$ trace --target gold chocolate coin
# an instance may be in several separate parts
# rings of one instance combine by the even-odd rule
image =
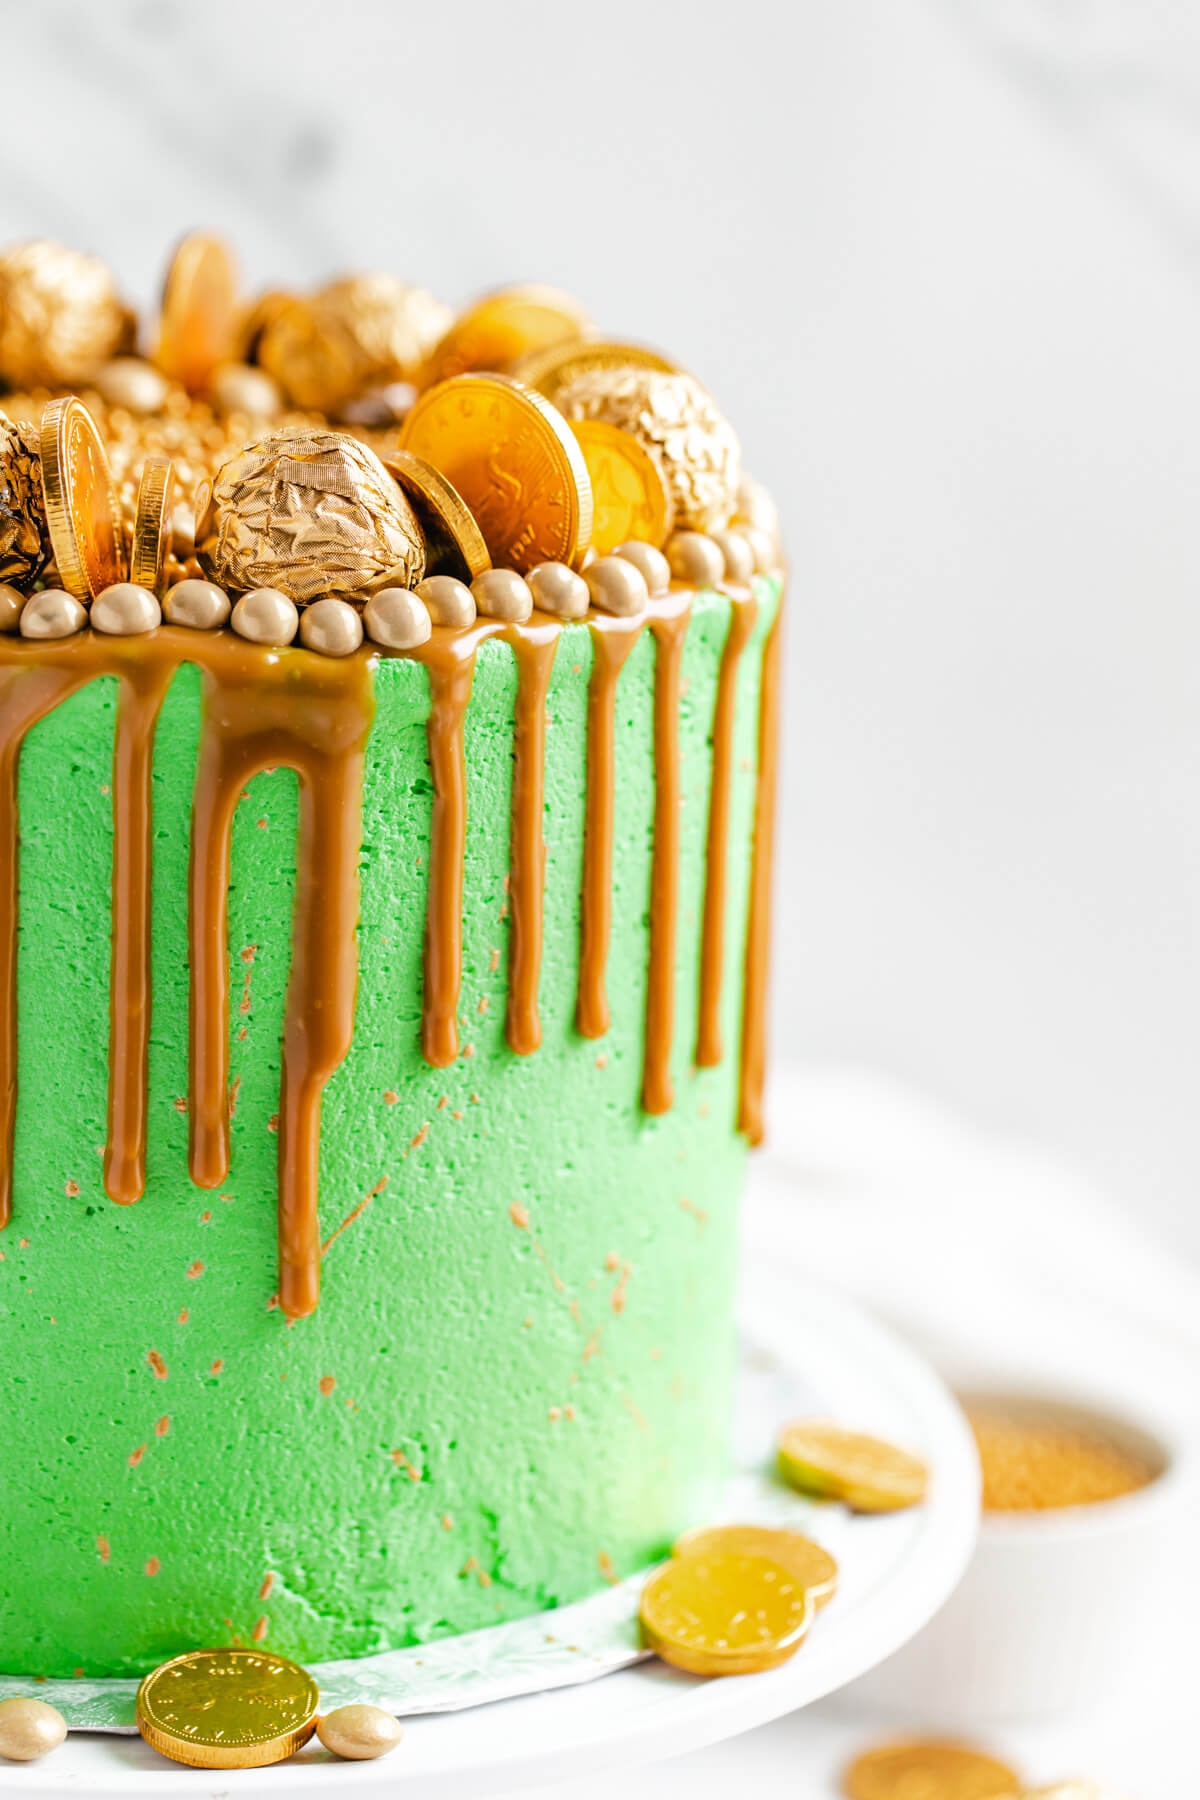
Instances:
[[[807,1632],[815,1608],[809,1595],[786,1567],[766,1557],[727,1553],[690,1555],[671,1558],[645,1583],[640,1602],[640,1619],[645,1645],[671,1665],[701,1675],[727,1675],[757,1672],[780,1665],[794,1653]]]
[[[680,373],[679,367],[659,352],[641,345],[579,338],[553,344],[546,348],[530,352],[511,370],[515,377],[554,401],[559,391],[580,374],[609,369],[642,368],[665,373]]]
[[[161,1665],[141,1681],[136,1698],[137,1726],[144,1740],[160,1753],[189,1766],[216,1769],[259,1767],[282,1761],[299,1750],[315,1730],[319,1699],[318,1686],[304,1669],[287,1659],[257,1650],[234,1648],[187,1652]]]
[[[166,559],[172,539],[171,516],[175,500],[175,479],[173,462],[167,456],[153,455],[146,458],[139,486],[133,531],[129,581],[162,597]]]
[[[582,449],[592,487],[593,503],[592,546],[600,556],[606,556],[619,545],[635,538],[659,548],[670,532],[674,508],[657,462],[637,438],[617,427],[600,420],[585,419],[573,422],[571,427]]]
[[[675,1556],[734,1554],[765,1557],[786,1567],[808,1592],[817,1609],[833,1598],[837,1584],[839,1566],[827,1550],[810,1538],[786,1529],[734,1524],[722,1526],[695,1528],[682,1535],[672,1548]]]
[[[820,1420],[801,1420],[784,1427],[780,1435],[778,1456],[780,1472],[790,1485],[807,1494],[841,1501],[855,1511],[872,1513],[902,1509],[923,1500],[927,1484],[927,1467],[915,1456],[881,1440]]]
[[[1014,1771],[1000,1761],[963,1745],[933,1740],[917,1740],[886,1745],[858,1756],[842,1773],[842,1788],[848,1800],[1005,1800],[1020,1793],[1022,1785]]]
[[[397,449],[380,460],[405,492],[425,536],[425,569],[427,575],[448,574],[468,584],[491,566],[487,546],[472,514],[455,488],[440,472],[422,458],[405,449]]]
[[[196,232],[186,237],[175,250],[165,278],[156,362],[165,373],[182,384],[192,394],[208,389],[213,373],[220,364],[233,359],[233,348],[239,325],[236,267],[231,251],[221,238]]]
[[[401,429],[400,447],[432,464],[451,484],[473,516],[494,566],[526,573],[545,560],[577,565],[589,545],[592,527],[592,495],[586,464],[576,439],[565,420],[542,396],[501,374],[470,373],[445,381],[420,396]]]
[[[93,418],[83,403],[72,395],[50,401],[43,411],[40,429],[40,448],[47,523],[62,587],[85,605],[106,587],[124,581],[123,559],[110,467],[105,447]]]
[[[589,323],[580,306],[570,296],[550,287],[520,284],[487,295],[457,317],[428,356],[416,384],[422,389],[471,370],[505,371],[528,354],[567,340],[579,339]]]

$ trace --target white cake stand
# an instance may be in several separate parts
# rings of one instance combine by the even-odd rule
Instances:
[[[73,1733],[58,1751],[34,1765],[0,1764],[0,1797],[191,1795],[196,1800],[267,1794],[310,1797],[409,1791],[423,1800],[465,1800],[696,1749],[791,1712],[835,1691],[876,1664],[912,1637],[946,1599],[964,1569],[974,1543],[979,1504],[977,1459],[966,1424],[946,1389],[912,1350],[845,1300],[816,1287],[798,1283],[759,1257],[746,1272],[741,1311],[752,1356],[769,1364],[783,1422],[791,1395],[818,1396],[829,1414],[920,1450],[933,1470],[927,1503],[908,1512],[846,1523],[838,1508],[839,1591],[794,1659],[771,1673],[712,1681],[692,1678],[651,1659],[585,1684],[406,1721],[405,1740],[393,1755],[377,1763],[346,1764],[331,1757],[316,1741],[287,1763],[260,1770],[208,1773],[171,1764],[135,1737]]]

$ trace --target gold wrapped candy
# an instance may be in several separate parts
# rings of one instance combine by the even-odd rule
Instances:
[[[327,430],[301,429],[270,435],[234,455],[199,492],[195,550],[207,578],[228,589],[245,592],[264,586],[276,589],[301,604],[332,593],[362,602],[379,585],[413,587],[424,575],[425,557],[422,533],[406,496],[372,451],[355,437]]]
[[[33,426],[14,422],[0,412],[0,582],[27,589],[44,570],[52,555],[44,502],[38,430]]]
[[[333,282],[309,297],[293,297],[278,304],[263,324],[257,343],[257,359],[296,406],[333,414],[369,386],[410,379],[451,321],[452,313],[426,289],[410,286],[387,274],[352,276]]]
[[[58,387],[76,385],[119,350],[126,327],[126,317],[107,267],[99,260],[48,241],[35,241],[16,246],[0,255],[0,378],[11,387]]]
[[[675,527],[707,532],[725,527],[735,510],[740,474],[740,445],[734,432],[702,385],[689,375],[632,366],[584,369],[557,392],[556,404],[569,420],[596,419],[613,425],[637,438],[658,463],[673,507]]]

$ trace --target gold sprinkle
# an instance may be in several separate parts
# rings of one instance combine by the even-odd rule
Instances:
[[[163,1415],[156,1423],[154,1430],[157,1437],[161,1438],[166,1436],[169,1430],[170,1421],[168,1415]]]
[[[252,1630],[252,1636],[255,1642],[261,1642],[266,1638],[268,1627],[268,1621],[265,1615],[258,1619]]]
[[[605,1262],[605,1268],[610,1271],[615,1270],[619,1265],[620,1259],[617,1252],[611,1251],[606,1255]]]
[[[481,1103],[479,1094],[473,1092],[470,1096],[470,1103],[477,1105]]]
[[[209,1373],[213,1376],[219,1376],[225,1367],[224,1359],[216,1357],[210,1365]]]
[[[386,1104],[391,1105],[395,1105],[398,1101],[399,1095],[392,1089],[383,1090],[383,1099]]]
[[[461,1110],[453,1109],[451,1116],[454,1121],[461,1121],[464,1115]]]
[[[495,972],[499,965],[501,954],[499,947],[492,947],[490,951],[489,964],[489,972]]]
[[[449,1095],[443,1094],[437,1102],[437,1110],[440,1111],[444,1110],[448,1104]]]
[[[332,1393],[336,1385],[336,1378],[331,1375],[325,1375],[320,1378],[318,1385],[320,1393],[326,1397]]]
[[[186,1274],[189,1279],[196,1279],[203,1274],[205,1265],[202,1260],[195,1260],[187,1269]]]
[[[177,1322],[183,1324],[187,1322],[189,1317],[189,1309],[186,1307],[182,1307],[178,1315]]]
[[[603,1070],[607,1065],[608,1060],[607,1055],[603,1052],[599,1052],[595,1059],[595,1065],[598,1070]]]
[[[556,1406],[552,1406],[549,1410],[549,1419],[553,1422],[557,1422],[561,1416],[561,1412],[560,1408]]]
[[[487,995],[481,995],[477,1004],[477,1014],[486,1014],[489,1009],[489,999]]]
[[[597,1554],[597,1563],[603,1579],[612,1586],[618,1584],[620,1579],[616,1572],[611,1556],[606,1550],[600,1550]]]
[[[474,1047],[473,1043],[467,1043],[463,1045],[461,1053],[464,1058],[468,1058],[474,1055]]]
[[[111,1550],[109,1542],[105,1535],[101,1534],[97,1537],[96,1544],[98,1553],[101,1561],[106,1564],[110,1561]]]
[[[527,1207],[520,1202],[514,1201],[510,1204],[509,1211],[510,1219],[515,1226],[521,1229],[528,1228],[530,1215]]]
[[[199,1222],[204,1225],[212,1220],[212,1214],[211,1210],[205,1210],[202,1214]]]
[[[145,1574],[149,1577],[155,1577],[160,1570],[161,1566],[160,1560],[155,1556],[151,1556],[147,1561],[145,1565]]]
[[[453,1530],[454,1522],[452,1516],[447,1513],[442,1513],[440,1521],[443,1529],[448,1532]]]
[[[275,1577],[273,1572],[268,1572],[265,1576],[259,1590],[259,1596],[260,1600],[265,1600],[269,1597],[273,1587]]]
[[[614,1312],[618,1314],[622,1313],[625,1308],[631,1265],[628,1261],[622,1265],[620,1276],[611,1296],[611,1305]]]
[[[127,1458],[128,1464],[131,1468],[136,1468],[142,1460],[145,1454],[147,1448],[147,1444],[143,1443],[134,1450]]]
[[[270,1133],[278,1133],[279,1119],[278,1113],[274,1113],[269,1118],[267,1124],[267,1128]]]
[[[64,1191],[67,1197],[71,1198],[78,1197],[80,1190],[78,1183],[73,1179],[68,1179],[65,1185]]]
[[[153,1369],[156,1377],[164,1381],[168,1375],[168,1370],[164,1360],[159,1352],[152,1348],[147,1352],[147,1361]]]
[[[429,1127],[428,1121],[420,1127],[411,1140],[410,1148],[413,1149],[420,1147],[425,1141],[428,1135]]]

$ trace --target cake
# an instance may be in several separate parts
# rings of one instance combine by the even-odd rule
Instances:
[[[584,321],[542,290],[516,290],[452,319],[426,295],[390,337],[377,315],[417,291],[375,282],[363,370],[320,416],[288,412],[286,347],[324,343],[302,297],[220,306],[219,247],[192,241],[176,257],[157,359],[113,375],[117,338],[107,329],[86,379],[37,364],[44,391],[16,390],[32,355],[9,370],[5,509],[27,528],[0,574],[0,938],[0,1352],[6,1395],[0,1498],[0,1669],[33,1676],[137,1674],[195,1645],[255,1642],[306,1663],[419,1643],[575,1600],[646,1565],[716,1508],[729,1465],[738,1205],[747,1145],[759,1137],[781,579],[765,496],[739,481],[729,428],[688,422],[688,378],[637,346],[598,374]],[[550,576],[449,451],[438,467],[464,506],[457,539],[441,542],[400,478],[421,441],[415,418],[441,384],[508,377],[508,392],[567,448],[576,532]],[[225,573],[231,521],[278,570],[275,592],[303,629],[293,645],[188,623],[185,587]],[[668,586],[653,544],[605,544],[621,508],[622,443],[606,441],[593,492],[567,413],[641,444],[674,516]],[[51,437],[81,394],[119,478],[111,536],[119,583],[97,591],[88,531],[109,501],[101,486],[56,508]],[[130,601],[120,584],[148,508],[138,462],[173,455],[184,510],[164,510],[157,571]],[[417,520],[406,581],[375,569],[362,542]],[[485,481],[503,495],[526,454],[516,435],[495,440]],[[305,614],[332,595],[336,630],[369,627],[357,649],[304,629]],[[477,524],[493,561],[502,538],[513,575],[454,566]],[[473,623],[438,624],[438,580],[478,595]],[[300,591],[296,546],[315,534],[324,581]],[[387,620],[425,610],[422,640],[397,649]],[[275,418],[218,405],[220,393],[272,395]],[[328,520],[368,574],[352,579],[329,555]],[[540,517],[555,477],[541,471],[520,502]],[[305,509],[286,543],[277,531],[283,492]],[[587,609],[556,603],[582,569]],[[233,578],[234,626],[258,627]],[[70,534],[86,579],[70,589]],[[589,560],[588,509],[603,555]]]

